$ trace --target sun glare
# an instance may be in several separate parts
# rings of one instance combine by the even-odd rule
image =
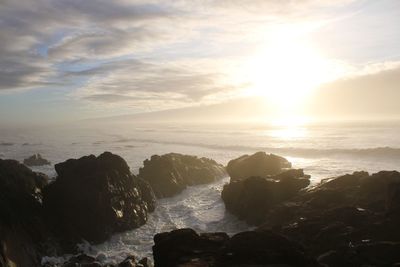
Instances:
[[[261,51],[257,53],[245,64],[242,71],[248,81],[247,93],[250,95],[261,96],[265,98],[268,104],[272,104],[277,112],[282,113],[286,112],[283,116],[287,116],[292,112],[311,94],[313,90],[323,83],[332,80],[336,72],[331,62],[323,57],[318,50],[308,43],[294,40],[285,40],[266,47]]]

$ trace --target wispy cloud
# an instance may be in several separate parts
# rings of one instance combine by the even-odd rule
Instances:
[[[275,32],[284,29],[286,25],[305,25],[304,29],[315,31],[327,21],[337,19],[336,11],[344,9],[354,1],[349,0],[333,1],[311,0],[302,1],[280,0],[265,1],[217,0],[196,1],[124,0],[109,1],[103,0],[84,1],[76,0],[38,0],[33,2],[28,0],[2,0],[0,4],[0,89],[10,91],[29,88],[68,86],[72,89],[66,97],[96,104],[100,102],[112,105],[138,106],[151,104],[156,108],[191,105],[197,103],[216,102],[227,97],[232,97],[244,87],[229,76],[229,70],[240,67],[241,59],[276,38]],[[387,67],[376,64],[374,70]]]

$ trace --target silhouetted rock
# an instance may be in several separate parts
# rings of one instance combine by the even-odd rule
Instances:
[[[263,177],[267,177],[271,175],[276,175],[282,172],[286,168],[291,168],[291,163],[284,158],[273,154],[267,154],[264,152],[258,152],[252,155],[244,155],[236,159],[229,161],[227,167],[227,171],[232,181],[244,179],[254,176]]]
[[[62,264],[47,263],[42,267],[153,267],[152,263],[146,258],[144,258],[138,261],[136,257],[132,255],[128,255],[123,261],[116,265],[108,263],[102,263],[98,260],[98,256],[97,258],[84,254],[80,254],[70,258]],[[102,260],[107,261],[107,257]]]
[[[24,159],[23,163],[28,166],[38,166],[49,165],[51,164],[50,161],[47,160],[43,158],[42,157],[40,154],[34,154],[28,158]]]
[[[1,191],[0,196],[0,258],[1,266],[15,266],[39,266],[41,254],[45,250],[41,245],[51,237],[44,224],[41,203],[42,198],[41,193],[42,189],[47,183],[47,176],[32,171],[24,165],[14,160],[0,160],[0,187]]]
[[[154,238],[155,244],[153,248],[155,267],[200,266],[216,266],[220,267],[237,266],[304,266],[318,266],[315,260],[298,244],[270,231],[253,231],[243,232],[235,235],[231,238],[225,233],[208,233],[198,234],[190,229],[180,229],[167,233],[157,234]]]
[[[273,229],[306,246],[312,254],[319,257],[319,261],[329,267],[350,266],[391,266],[399,261],[397,248],[400,241],[400,232],[398,228],[398,189],[400,178],[400,173],[391,171],[383,171],[370,175],[365,172],[357,172],[332,179],[321,184],[310,190],[300,192],[290,199],[275,206],[267,212],[262,229]]]
[[[331,250],[318,257],[318,262],[327,267],[353,267],[376,266],[399,266],[400,260],[400,242],[366,242],[366,243],[354,246],[348,246],[339,248],[336,250]]]
[[[157,155],[153,155],[151,158],[144,161],[144,166],[139,171],[139,177],[143,179],[149,183],[153,189],[155,194],[159,198],[174,196],[184,190],[188,186],[209,183],[225,176],[226,174],[224,167],[213,160],[205,158],[199,158],[195,156],[184,155],[176,153],[170,153],[161,156]]]
[[[142,225],[147,221],[147,212],[154,209],[155,200],[148,185],[131,174],[129,167],[122,158],[109,152],[105,152],[97,157],[93,155],[83,157],[79,159],[70,159],[54,166],[59,177],[45,188],[43,204],[49,219],[62,240],[74,243],[83,239],[95,243],[104,241],[114,233],[132,229]]]
[[[386,203],[387,213],[390,217],[400,221],[400,183],[394,183],[389,186],[388,187],[388,191]]]
[[[268,211],[276,205],[294,196],[300,190],[308,186],[310,182],[309,180],[309,176],[295,177],[304,173],[300,172],[292,172],[287,175],[283,175],[279,177],[264,178],[260,177],[251,177],[244,180],[240,180],[232,181],[224,186],[221,196],[228,211],[251,224],[259,224],[263,222]]]

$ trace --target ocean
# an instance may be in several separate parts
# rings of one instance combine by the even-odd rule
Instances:
[[[306,173],[311,175],[312,184],[316,184],[322,179],[362,170],[373,173],[382,170],[400,170],[400,122],[356,122],[295,125],[247,124],[192,125],[188,124],[153,124],[119,123],[103,125],[92,125],[45,127],[10,129],[0,127],[0,158],[21,160],[35,153],[39,153],[54,164],[69,159],[91,154],[97,155],[105,151],[110,151],[123,157],[129,165],[133,173],[137,173],[144,160],[154,154],[161,154],[175,152],[211,158],[224,165],[230,160],[242,155],[262,151],[273,153],[286,157],[292,162],[294,168],[303,168]],[[80,244],[80,249],[86,253],[100,258],[107,262],[119,262],[128,254],[151,257],[151,248],[154,234],[179,228],[189,227],[201,232],[222,231],[232,234],[250,229],[248,225],[226,212],[220,195],[223,185],[229,181],[227,177],[212,184],[190,187],[178,196],[159,200],[156,211],[150,215],[147,224],[137,229],[115,235],[108,241],[102,244],[93,246],[86,243]],[[56,174],[53,165],[33,168],[54,178]],[[63,258],[47,258],[43,260],[60,261]]]

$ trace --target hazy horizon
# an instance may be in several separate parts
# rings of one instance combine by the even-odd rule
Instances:
[[[157,114],[159,120],[216,121],[323,120],[400,119],[400,108],[396,101],[400,96],[400,31],[400,3],[395,0],[374,1],[368,0],[314,1],[254,1],[250,3],[239,1],[132,1],[122,0],[109,2],[100,0],[85,2],[70,0],[61,1],[42,0],[32,3],[28,1],[1,1],[0,6],[0,59],[0,124],[13,126],[53,124],[133,114]],[[153,120],[151,115],[140,116]]]

